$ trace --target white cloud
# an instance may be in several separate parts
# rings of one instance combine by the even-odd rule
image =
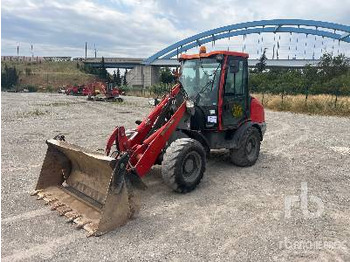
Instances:
[[[2,0],[2,54],[15,54],[16,43],[21,42],[22,47],[34,42],[36,55],[60,55],[63,51],[66,55],[77,56],[84,56],[84,42],[88,42],[91,48],[96,44],[99,56],[121,56],[146,57],[152,54],[168,45],[199,32],[228,24],[264,19],[283,18],[298,18],[319,20],[350,24],[349,12],[350,0],[320,1],[315,0],[305,1],[297,0],[293,1],[257,0],[244,1],[238,0],[223,0],[219,1],[211,0],[176,1],[134,0],[98,0],[94,1],[84,0],[23,0]],[[226,49],[227,40],[216,43]],[[23,49],[23,55],[30,55],[29,49]],[[255,49],[254,39],[250,45]],[[241,39],[236,39],[235,43],[240,43]]]

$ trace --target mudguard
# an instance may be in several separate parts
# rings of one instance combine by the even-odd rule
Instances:
[[[246,122],[239,127],[235,133],[233,138],[232,141],[233,146],[231,147],[234,149],[236,149],[240,147],[240,142],[243,135],[246,131],[248,128],[253,127],[258,129],[260,133],[261,138],[261,142],[263,140],[263,136],[266,129],[266,124],[264,123],[258,123],[250,121],[249,121],[247,122]]]

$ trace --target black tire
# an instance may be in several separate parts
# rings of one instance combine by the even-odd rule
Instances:
[[[180,138],[171,143],[165,152],[162,164],[162,175],[165,183],[171,188],[175,191],[181,193],[186,193],[194,190],[201,180],[205,171],[206,157],[205,151],[202,145],[196,140],[189,138]]]
[[[236,165],[241,167],[245,167],[254,165],[257,160],[259,155],[260,149],[261,138],[260,133],[257,128],[253,127],[249,127],[245,132],[239,142],[240,147],[237,149],[231,149],[230,152],[230,158],[232,163]]]

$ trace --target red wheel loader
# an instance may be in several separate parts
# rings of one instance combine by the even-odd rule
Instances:
[[[120,97],[120,91],[118,88],[114,88],[112,84],[110,83],[94,82],[87,85],[87,90],[88,100],[97,101],[118,102],[123,102],[123,98]]]
[[[104,154],[89,151],[83,148],[67,143],[62,135],[47,141],[48,148],[36,188],[33,193],[50,205],[52,210],[56,210],[79,228],[87,229],[89,235],[101,235],[126,223],[139,209],[138,196],[143,193],[137,189],[145,189],[142,179],[155,164],[161,164],[164,182],[176,192],[185,193],[192,191],[200,182],[205,171],[206,161],[211,149],[229,149],[231,162],[239,166],[251,166],[257,161],[262,140],[266,129],[263,106],[254,98],[249,95],[248,84],[248,54],[228,51],[215,51],[207,53],[201,48],[199,54],[181,56],[181,73],[178,83],[172,89],[143,121],[136,121],[137,128],[126,131],[123,126],[117,126],[108,139]]]

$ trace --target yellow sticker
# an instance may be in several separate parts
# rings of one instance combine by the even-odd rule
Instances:
[[[235,118],[239,118],[242,117],[243,113],[243,110],[241,105],[239,104],[234,104],[232,108],[232,114]]]

